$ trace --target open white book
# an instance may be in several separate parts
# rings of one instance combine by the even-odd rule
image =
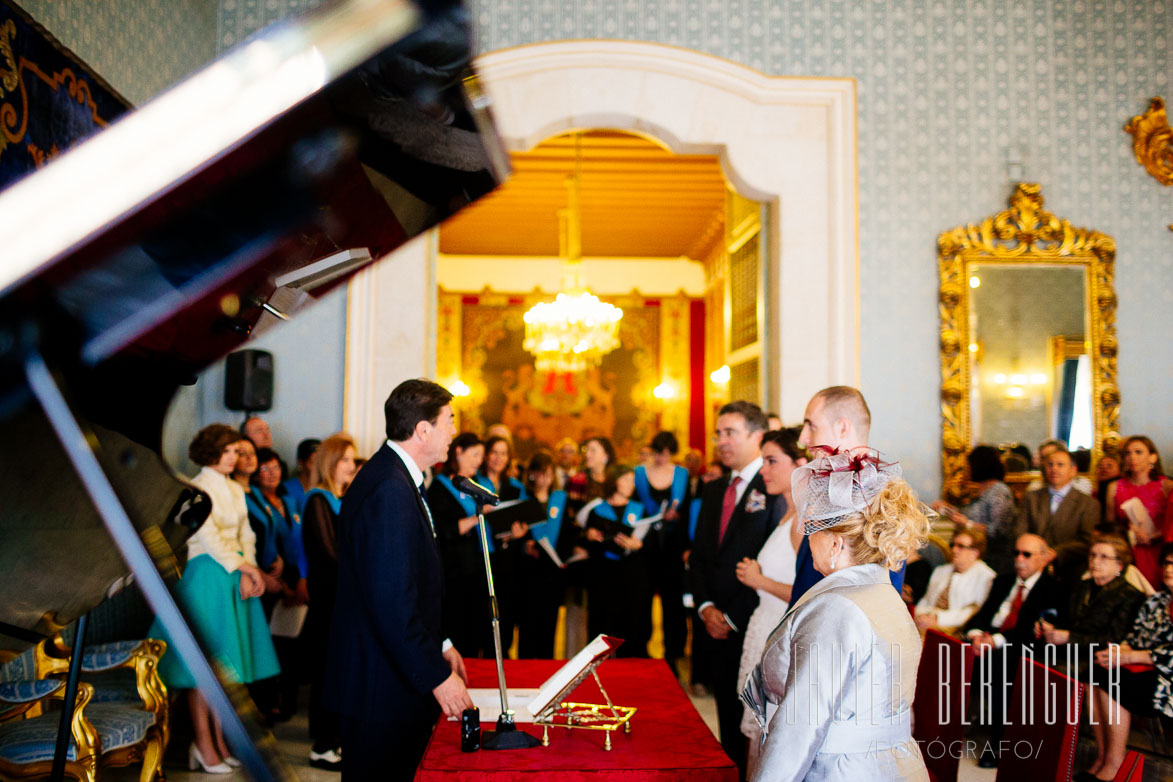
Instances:
[[[552,705],[556,706],[576,688],[590,672],[592,666],[606,659],[623,643],[623,639],[604,635],[598,635],[548,679],[543,684],[534,698],[528,705],[528,712],[536,717]]]
[[[560,557],[548,538],[541,538],[536,541],[544,552],[549,556],[556,566],[564,570],[569,564],[588,558],[587,554],[583,552],[579,552],[573,555],[565,561]]]
[[[308,605],[287,605],[282,601],[278,601],[274,606],[270,621],[270,631],[272,636],[287,638],[297,638],[301,633],[308,611]]]

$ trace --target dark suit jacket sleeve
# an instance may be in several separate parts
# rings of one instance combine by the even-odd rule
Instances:
[[[754,514],[753,518],[742,516],[743,525],[742,534],[746,536],[740,555],[755,559],[772,531],[777,525],[776,502],[780,499],[780,495],[767,496],[767,512]],[[760,603],[760,598],[756,591],[744,585],[739,585],[725,605],[719,606],[742,634],[746,632],[750,618]],[[735,574],[736,562],[729,564],[730,572]]]
[[[713,587],[710,579],[714,566],[720,510],[721,481],[713,481],[704,485],[701,491],[702,496],[698,522],[689,562],[689,571],[695,606],[699,609],[704,603],[712,601]]]
[[[443,658],[440,640],[427,630],[422,618],[425,611],[440,611],[440,595],[428,597],[420,593],[420,569],[426,560],[417,553],[433,545],[426,522],[420,523],[418,516],[423,512],[409,482],[392,479],[384,482],[365,499],[363,508],[355,515],[353,528],[356,577],[363,611],[377,641],[397,668],[419,693],[429,694],[450,675],[451,669]]]
[[[1102,516],[1102,510],[1098,501],[1091,497],[1087,497],[1079,505],[1078,539],[1085,543],[1090,543],[1093,534]]]
[[[1123,578],[1118,578],[1104,588],[1100,594],[1077,615],[1070,630],[1069,643],[1106,645],[1110,643],[1119,643],[1125,639],[1132,626],[1135,617],[1144,598],[1141,592],[1125,582]]]
[[[977,630],[988,633],[992,631],[992,621],[997,612],[1016,582],[1016,576],[1003,574],[996,577],[992,584],[986,600],[979,609],[961,629],[962,635],[972,630]]]

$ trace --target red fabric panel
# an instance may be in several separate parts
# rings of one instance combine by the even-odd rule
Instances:
[[[689,446],[707,454],[707,446],[709,434],[706,430],[705,419],[706,392],[705,363],[705,303],[703,299],[690,301],[690,357],[689,410]]]
[[[440,719],[416,776],[416,781],[435,782],[555,778],[561,782],[616,780],[635,782],[689,780],[712,782],[737,782],[737,771],[662,660],[624,659],[604,662],[598,673],[614,704],[639,708],[632,720],[632,734],[613,733],[611,752],[603,750],[604,738],[602,731],[550,729],[550,746],[522,750],[461,752],[459,746],[459,722]],[[537,688],[565,662],[553,660],[505,660],[507,685],[516,688]],[[466,663],[471,687],[496,687],[495,663],[491,660],[469,659]],[[605,703],[592,677],[587,679],[570,697],[577,702]],[[541,728],[527,723],[520,728],[540,738]],[[482,730],[493,730],[493,724],[482,724]]]
[[[920,744],[925,763],[932,778],[941,782],[957,782],[960,754],[956,749],[964,739],[964,722],[968,707],[969,686],[974,662],[974,656],[970,645],[930,629],[926,634],[918,670],[913,710],[914,714],[913,736]]]
[[[1085,685],[1024,656],[1021,662],[1013,693],[1004,736],[1006,751],[1002,753],[996,778],[1000,782],[1019,782],[1023,780],[1066,782],[1071,780],[1082,705],[1086,692]]]
[[[1113,782],[1141,782],[1143,773],[1144,761],[1144,756],[1138,752],[1134,751],[1129,751],[1115,777]]]

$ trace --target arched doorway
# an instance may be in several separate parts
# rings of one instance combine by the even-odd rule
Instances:
[[[725,174],[740,193],[767,204],[764,244],[770,287],[764,296],[769,397],[764,401],[790,421],[799,418],[811,391],[835,383],[858,384],[858,235],[854,80],[771,77],[714,56],[658,44],[596,40],[543,43],[490,53],[478,59],[477,67],[491,97],[499,129],[509,150],[524,150],[559,132],[575,128],[604,127],[651,135],[665,142],[674,152],[718,155]],[[388,389],[406,377],[434,374],[436,318],[435,238],[425,239],[352,281],[348,305],[345,427],[370,446],[378,442],[382,428],[382,403]]]

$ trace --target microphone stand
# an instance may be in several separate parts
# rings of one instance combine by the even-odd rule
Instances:
[[[489,530],[484,518],[483,510],[484,500],[480,497],[474,495],[481,541],[481,545],[487,581],[495,647],[495,654],[501,709],[497,722],[497,731],[485,731],[482,736],[481,747],[488,750],[523,749],[540,745],[540,739],[526,732],[517,730],[514,720],[514,712],[509,707],[503,664],[503,652],[500,631],[499,607],[495,591],[490,559],[489,542]]]

